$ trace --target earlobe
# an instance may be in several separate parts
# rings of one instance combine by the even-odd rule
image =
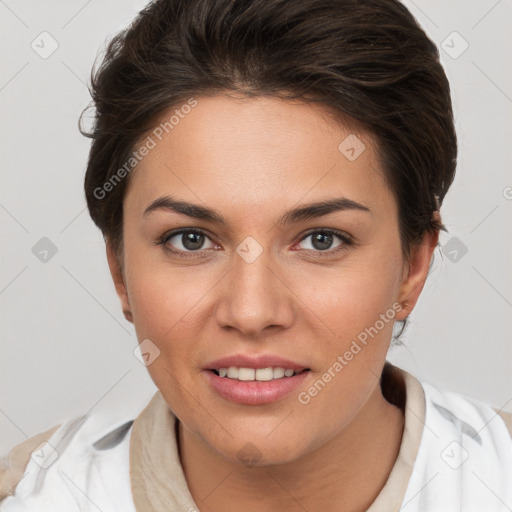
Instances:
[[[106,254],[111,276],[112,277],[116,292],[120,300],[124,316],[128,321],[133,323],[133,316],[129,302],[125,280],[123,273],[121,262],[119,261],[112,243],[111,239],[106,239]]]
[[[425,232],[422,242],[411,249],[411,257],[407,269],[407,274],[405,275],[401,285],[398,301],[401,304],[402,308],[396,316],[396,320],[403,320],[408,316],[416,305],[429,273],[433,252],[437,245],[439,237],[439,230]]]

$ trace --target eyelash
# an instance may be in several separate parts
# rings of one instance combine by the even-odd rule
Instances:
[[[306,233],[299,241],[298,244],[310,236],[316,233],[328,234],[337,236],[344,243],[333,249],[329,249],[322,251],[318,250],[313,252],[320,257],[326,257],[347,250],[349,246],[354,244],[353,240],[343,232],[332,229],[326,229],[316,228]],[[166,245],[169,240],[175,236],[185,233],[193,233],[199,235],[204,235],[209,238],[207,234],[203,231],[195,228],[184,228],[164,234],[157,242],[156,245],[161,245],[163,249],[182,258],[186,258],[193,257],[202,251],[183,251],[172,249]],[[307,252],[312,250],[306,249]]]

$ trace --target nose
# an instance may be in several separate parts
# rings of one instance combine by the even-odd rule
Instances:
[[[237,329],[245,337],[256,338],[268,329],[289,328],[294,319],[294,311],[293,302],[295,297],[291,285],[287,283],[286,277],[267,250],[263,250],[256,259],[248,258],[242,252],[233,254],[232,263],[232,269],[227,276],[219,296],[216,311],[216,320],[221,327]]]

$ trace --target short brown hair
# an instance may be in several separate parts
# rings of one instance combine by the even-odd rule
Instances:
[[[91,93],[96,112],[91,133],[83,131],[92,141],[85,179],[85,192],[90,215],[105,237],[111,239],[116,249],[122,246],[123,198],[130,177],[112,182],[142,137],[166,111],[192,97],[230,91],[256,96],[267,95],[321,102],[333,111],[356,119],[376,140],[382,167],[398,205],[400,235],[404,254],[409,257],[411,245],[420,241],[426,231],[446,229],[432,214],[439,208],[454,178],[457,150],[449,83],[440,62],[438,50],[403,4],[394,0],[155,0],[139,13],[130,26],[113,37],[109,43],[100,66],[91,75]],[[110,180],[109,194],[98,194]]]

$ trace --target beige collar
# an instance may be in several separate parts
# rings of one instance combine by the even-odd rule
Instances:
[[[137,512],[167,512],[171,510],[197,510],[186,481],[178,454],[177,435],[177,420],[165,401],[161,393],[157,391],[150,402],[134,421],[130,444],[130,474],[132,494]],[[405,423],[403,436],[398,456],[385,485],[367,512],[391,512],[399,510],[407,488],[419,447],[425,419],[425,399],[423,389],[419,381],[409,373],[386,362],[382,380],[383,393],[388,400],[405,408]]]

